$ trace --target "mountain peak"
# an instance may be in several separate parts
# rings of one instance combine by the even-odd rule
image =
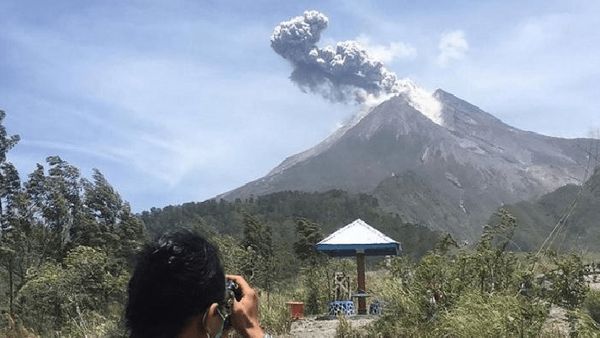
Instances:
[[[415,83],[408,79],[403,79],[402,84],[405,89],[400,95],[404,96],[410,105],[433,122],[443,127],[444,123],[442,113],[442,102],[431,93],[423,88],[416,85]]]
[[[288,190],[311,191],[326,191],[332,189],[374,194],[383,208],[399,214],[409,221],[425,224],[432,228],[444,230],[463,238],[476,236],[489,215],[500,205],[538,196],[565,184],[577,182],[582,175],[587,158],[581,143],[590,140],[570,140],[547,137],[513,128],[475,106],[439,88],[432,94],[407,81],[404,90],[357,116],[320,144],[306,151],[288,158],[264,177],[217,197],[228,199],[241,198]],[[416,180],[406,176],[406,172],[414,172],[420,179]]]
[[[478,126],[479,128],[484,127],[497,126],[514,130],[517,130],[506,125],[502,121],[490,114],[484,111],[478,107],[468,102],[457,97],[451,93],[447,92],[439,88],[435,90],[432,96],[441,103],[443,109],[442,110],[441,115],[446,127],[453,130],[461,129],[463,130]]]

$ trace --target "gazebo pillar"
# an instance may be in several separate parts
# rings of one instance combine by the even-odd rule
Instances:
[[[365,280],[365,256],[375,256],[398,255],[401,249],[400,243],[390,238],[360,219],[356,219],[355,221],[337,230],[315,245],[317,251],[323,252],[334,257],[352,257],[356,256],[357,264],[357,289],[355,293],[349,295],[351,299],[345,301],[347,302],[357,298],[358,308],[358,314],[362,315],[367,314],[366,298],[368,297]],[[336,307],[339,299],[330,303],[330,308],[329,315],[334,316],[340,314]],[[353,305],[350,313],[346,313],[346,309],[342,314],[355,314]]]
[[[358,293],[366,293],[365,276],[365,252],[357,252],[356,256],[357,260],[357,275]],[[358,296],[358,314],[364,315],[367,313],[366,308],[366,298]]]

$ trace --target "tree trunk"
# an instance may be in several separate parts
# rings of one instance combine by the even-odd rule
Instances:
[[[13,288],[14,290],[13,269],[14,269],[13,264],[13,258],[11,257],[9,261],[8,278],[9,276],[9,312],[12,318],[13,315],[14,317],[14,309],[13,305],[14,299],[14,293]]]

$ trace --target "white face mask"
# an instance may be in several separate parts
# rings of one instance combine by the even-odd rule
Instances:
[[[214,338],[220,338],[222,337],[224,328],[225,322],[228,316],[223,314],[219,308],[217,308],[217,312],[221,318],[221,323],[219,331],[215,334]],[[206,333],[207,334],[207,338],[211,338],[211,337],[206,326],[206,320],[208,312],[208,311],[204,314],[202,323],[203,322]]]

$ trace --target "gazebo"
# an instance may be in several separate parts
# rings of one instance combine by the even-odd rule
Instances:
[[[369,225],[361,219],[358,219],[343,227],[316,244],[317,251],[323,252],[330,256],[337,257],[347,257],[356,256],[357,262],[357,293],[355,294],[358,298],[358,314],[366,314],[366,308],[365,263],[365,256],[376,256],[399,255],[401,248],[400,243],[392,239]]]

